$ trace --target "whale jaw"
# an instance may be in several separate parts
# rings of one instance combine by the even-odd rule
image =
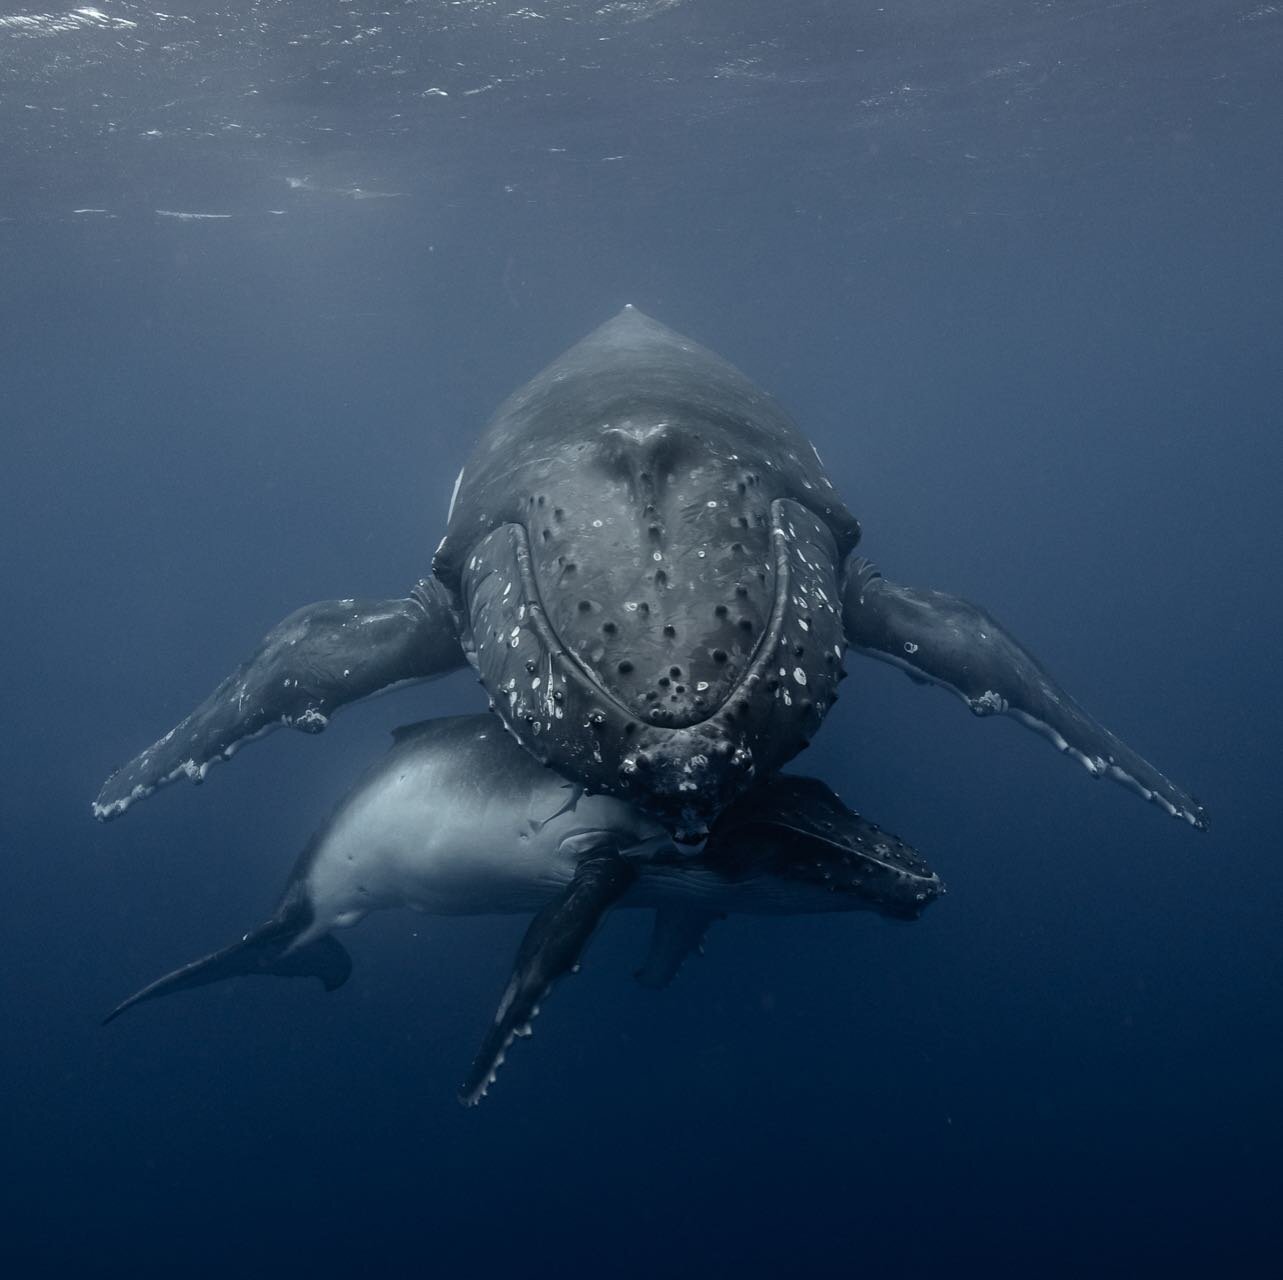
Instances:
[[[521,524],[502,525],[480,542],[466,561],[462,579],[465,648],[505,725],[536,759],[581,782],[588,790],[619,796],[652,813],[682,838],[699,838],[718,814],[757,777],[770,775],[808,743],[837,694],[843,644],[833,538],[821,521],[798,503],[777,499],[770,504],[769,612],[764,626],[721,701],[694,724],[673,724],[667,710],[656,703],[648,712],[617,695],[557,630],[545,601],[528,530]],[[715,649],[708,658],[719,665],[727,656]]]

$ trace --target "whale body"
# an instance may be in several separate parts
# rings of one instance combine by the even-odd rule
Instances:
[[[569,349],[501,404],[454,483],[444,536],[426,576],[404,598],[322,601],[292,613],[178,725],[106,780],[92,811],[109,820],[169,781],[203,779],[210,766],[278,725],[318,733],[342,707],[380,691],[473,665],[499,719],[530,754],[582,789],[616,796],[656,816],[677,839],[697,845],[722,812],[804,749],[835,702],[847,652],[871,656],[954,693],[978,716],[1007,715],[1035,730],[1097,777],[1112,778],[1197,828],[1206,824],[1203,806],[1087,713],[988,611],[960,597],[895,583],[855,550],[862,528],[840,499],[814,448],[779,404],[727,360],[629,306]]]
[[[123,1002],[107,1021],[144,1000],[248,973],[316,977],[331,991],[351,974],[351,958],[332,933],[356,924],[373,911],[403,907],[438,915],[537,913],[518,957],[514,979],[463,1093],[472,1102],[482,1095],[513,1036],[525,1030],[553,980],[576,965],[588,940],[609,907],[648,909],[656,914],[650,953],[637,976],[648,986],[665,986],[714,920],[727,913],[780,914],[861,910],[912,920],[943,890],[939,879],[908,845],[849,810],[823,783],[783,774],[752,789],[724,814],[698,856],[684,851],[654,816],[613,796],[590,795],[532,759],[488,716],[434,720],[397,731],[392,749],[363,776],[298,858],[278,908],[266,922],[234,944],[164,976]],[[602,873],[600,851],[604,846],[613,852]]]

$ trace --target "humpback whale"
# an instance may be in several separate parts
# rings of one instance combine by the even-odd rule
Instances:
[[[1084,711],[986,610],[955,596],[893,583],[856,549],[862,533],[808,441],[777,402],[726,361],[630,306],[561,356],[501,405],[454,484],[446,531],[428,574],[403,599],[322,601],[288,616],[186,719],[105,782],[93,811],[108,820],[172,779],[196,780],[253,738],[281,725],[314,734],[344,705],[401,682],[425,680],[471,663],[503,725],[534,758],[589,794],[613,796],[655,817],[674,838],[697,848],[721,813],[805,748],[836,699],[847,650],[896,664],[915,680],[952,690],[979,716],[1006,714],[1041,733],[1095,776],[1113,778],[1195,828],[1206,826],[1202,805]]]
[[[408,907],[432,914],[536,913],[520,946],[511,980],[459,1095],[470,1106],[483,1097],[514,1038],[526,1034],[542,1000],[559,977],[575,969],[592,934],[612,906],[654,912],[653,942],[637,977],[651,988],[667,984],[716,918],[727,913],[774,914],[867,910],[895,919],[915,919],[943,889],[938,878],[907,844],[856,815],[819,781],[781,774],[757,784],[723,812],[698,856],[681,853],[656,817],[612,795],[591,796],[538,762],[485,715],[431,721],[396,732],[394,747],[366,773],[298,858],[278,907],[266,921],[232,944],[158,979],[116,1007],[107,1022],[143,1001],[240,975],[311,976],[333,991],[347,980],[353,965],[334,933],[381,909]]]

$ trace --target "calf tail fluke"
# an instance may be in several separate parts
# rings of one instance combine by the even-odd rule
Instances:
[[[273,919],[247,934],[234,944],[184,965],[147,985],[112,1010],[103,1021],[104,1026],[138,1003],[237,976],[260,974],[287,977],[315,977],[321,981],[326,991],[335,990],[347,980],[352,968],[351,956],[337,939],[327,935],[294,950],[290,947],[302,930],[296,920]]]

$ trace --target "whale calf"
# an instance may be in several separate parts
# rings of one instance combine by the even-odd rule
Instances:
[[[121,1003],[105,1021],[146,1000],[240,975],[312,976],[332,991],[347,981],[353,962],[333,932],[354,925],[373,911],[402,907],[440,915],[536,913],[515,958],[514,973],[459,1096],[469,1106],[483,1097],[514,1037],[527,1033],[539,1004],[560,976],[574,969],[602,917],[614,906],[654,912],[652,944],[636,977],[650,987],[664,986],[717,918],[727,913],[784,914],[861,910],[912,920],[943,891],[942,883],[910,846],[852,812],[820,781],[780,774],[749,789],[721,815],[697,856],[679,847],[657,817],[617,797],[591,794],[536,761],[486,715],[430,720],[395,732],[393,748],[362,777],[299,856],[274,914],[233,944],[167,974]]]

